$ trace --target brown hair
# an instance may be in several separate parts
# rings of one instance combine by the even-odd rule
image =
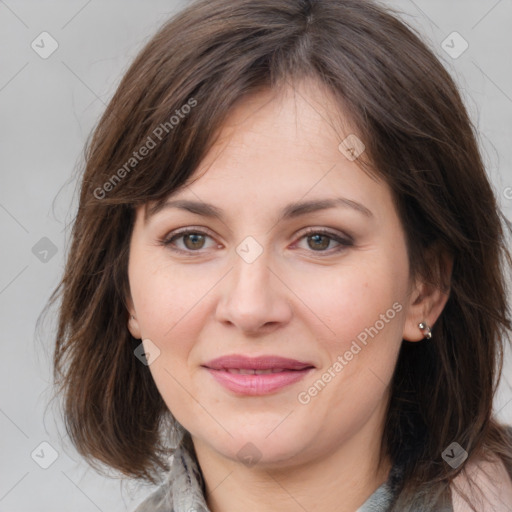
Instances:
[[[390,10],[370,1],[352,0],[197,0],[164,25],[142,50],[128,70],[87,145],[86,163],[65,273],[50,302],[61,299],[58,331],[54,356],[54,378],[63,400],[66,429],[77,448],[93,465],[95,459],[128,475],[154,482],[166,467],[169,448],[163,440],[163,423],[174,424],[148,369],[133,354],[139,342],[128,333],[126,300],[129,295],[127,264],[135,208],[150,201],[162,201],[186,182],[214,142],[216,132],[236,102],[266,87],[276,91],[286,84],[309,76],[327,86],[355,127],[366,148],[367,165],[390,185],[406,234],[412,275],[450,289],[449,299],[428,343],[403,343],[395,371],[382,448],[405,469],[393,510],[408,510],[423,495],[425,504],[434,503],[464,466],[454,469],[442,460],[442,451],[456,440],[473,458],[490,453],[500,456],[512,476],[512,445],[503,428],[492,416],[493,397],[501,374],[504,343],[511,327],[505,273],[512,263],[505,241],[504,223],[512,228],[499,209],[484,168],[476,140],[476,133],[451,76],[416,34]],[[455,259],[450,284],[440,270],[443,252]],[[150,141],[157,147],[136,157],[133,152]]]

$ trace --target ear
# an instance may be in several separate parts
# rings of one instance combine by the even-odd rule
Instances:
[[[425,322],[432,328],[442,312],[449,297],[451,276],[453,268],[453,257],[445,251],[440,250],[438,246],[432,247],[427,256],[427,263],[429,267],[432,278],[429,282],[422,279],[416,279],[411,291],[406,317],[403,334],[403,339],[413,342],[422,341],[425,337],[423,332],[419,327],[418,323]]]
[[[127,299],[127,307],[129,316],[128,323],[128,328],[132,336],[136,339],[141,339],[141,335],[140,328],[136,315],[131,297]]]

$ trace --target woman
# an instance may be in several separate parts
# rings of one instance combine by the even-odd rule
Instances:
[[[471,122],[452,79],[424,43],[390,12],[366,0],[210,0],[193,3],[171,20],[146,45],[127,72],[90,141],[72,243],[64,277],[53,298],[62,297],[55,355],[55,378],[64,397],[65,424],[78,450],[93,463],[97,460],[130,476],[162,484],[136,511],[369,511],[510,510],[512,503],[512,435],[492,414],[492,401],[501,371],[503,345],[511,327],[505,277],[512,261],[505,245],[504,219],[498,207],[482,163]]]

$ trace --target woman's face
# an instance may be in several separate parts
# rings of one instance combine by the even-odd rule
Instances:
[[[388,186],[369,177],[353,161],[359,150],[341,152],[339,144],[350,132],[340,137],[326,120],[335,108],[319,87],[305,82],[294,91],[288,88],[279,99],[263,92],[239,104],[222,128],[220,139],[198,168],[199,179],[168,198],[172,203],[155,213],[139,208],[131,241],[129,265],[131,333],[144,341],[151,362],[149,369],[171,413],[191,434],[194,442],[226,458],[272,465],[300,463],[335,451],[355,439],[373,444],[382,432],[388,389],[402,339],[418,340],[423,337],[416,324],[424,319],[413,305],[405,238]]]

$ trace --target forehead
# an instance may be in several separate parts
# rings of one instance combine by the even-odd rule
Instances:
[[[269,155],[279,161],[285,156],[289,157],[292,150],[301,160],[314,161],[322,151],[331,156],[339,154],[338,146],[340,141],[349,134],[355,132],[347,115],[342,112],[336,99],[328,89],[321,83],[310,79],[284,85],[274,90],[266,89],[241,99],[232,109],[217,133],[217,142],[201,164],[197,172],[208,167],[215,159],[222,158],[221,153],[228,153],[227,157],[240,153],[255,154],[262,158]]]
[[[249,96],[238,102],[218,131],[216,141],[185,185],[165,199],[182,199],[220,204],[232,204],[242,209],[258,200],[261,208],[267,209],[273,205],[296,203],[302,199],[312,200],[348,194],[348,201],[358,202],[366,196],[377,196],[388,191],[382,189],[383,185],[361,169],[356,160],[347,157],[344,145],[340,151],[340,143],[346,139],[357,138],[349,121],[343,116],[335,99],[327,90],[316,82],[309,81],[283,87],[275,91],[265,90]],[[149,205],[145,212],[151,216],[163,203]]]

